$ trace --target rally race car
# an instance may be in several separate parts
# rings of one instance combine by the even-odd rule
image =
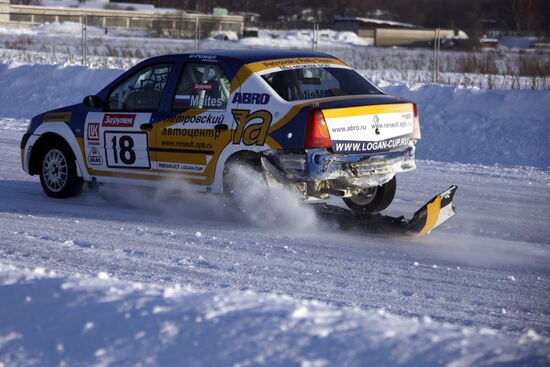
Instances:
[[[79,193],[83,183],[122,182],[144,184],[172,177],[183,178],[201,191],[232,194],[241,187],[234,180],[236,167],[246,166],[261,174],[267,185],[284,185],[301,194],[305,199],[341,197],[350,210],[337,215],[367,218],[387,218],[371,215],[385,209],[393,200],[396,189],[396,174],[415,169],[415,145],[421,134],[417,106],[412,102],[386,95],[341,60],[327,54],[314,52],[253,50],[227,50],[195,52],[150,58],[133,67],[96,94],[85,97],[82,103],[61,108],[35,116],[21,142],[22,168],[31,175],[38,174],[45,194],[63,199]],[[420,210],[410,222],[400,218],[382,221],[416,233],[426,233],[453,215],[451,200],[456,189],[452,188],[436,197]],[[325,204],[322,213],[331,212]]]

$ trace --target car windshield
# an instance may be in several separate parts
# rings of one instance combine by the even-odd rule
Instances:
[[[284,99],[288,101],[303,100],[329,97],[334,96],[354,95],[377,94],[383,93],[379,90],[354,70],[343,68],[330,67],[320,68],[316,67],[314,68],[307,68],[279,71],[263,75],[262,76],[277,93]]]

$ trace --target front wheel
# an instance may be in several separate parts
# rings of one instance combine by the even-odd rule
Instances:
[[[43,190],[48,196],[58,198],[66,198],[77,195],[80,191],[82,187],[82,179],[77,176],[76,165],[74,156],[69,147],[64,144],[59,143],[47,147],[42,154],[40,170],[40,179]]]
[[[384,184],[373,188],[364,189],[362,192],[355,196],[343,199],[344,203],[355,212],[363,214],[367,214],[380,212],[390,205],[394,198],[396,190],[396,175],[391,180]]]

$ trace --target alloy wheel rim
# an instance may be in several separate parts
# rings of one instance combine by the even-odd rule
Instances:
[[[68,166],[67,161],[65,157],[62,152],[57,149],[53,149],[48,152],[44,158],[42,170],[45,183],[48,189],[53,192],[57,192],[61,191],[64,187],[67,181],[68,175]]]
[[[364,189],[361,193],[355,196],[350,198],[351,201],[356,204],[362,206],[370,204],[374,199],[376,195],[377,191],[377,187],[374,188]]]

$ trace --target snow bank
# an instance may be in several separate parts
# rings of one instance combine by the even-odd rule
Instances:
[[[73,37],[82,35],[82,25],[77,22],[73,22],[53,23],[47,22],[33,25],[29,27],[14,28],[0,26],[0,34],[11,35],[17,35],[38,36],[36,35],[47,36],[65,35]],[[145,31],[135,30],[120,28],[108,28],[108,35],[112,37],[145,37],[149,36],[149,33]],[[87,33],[88,37],[106,37],[105,28],[93,26],[87,26]]]
[[[288,296],[248,292],[200,292],[182,285],[162,286],[116,280],[102,271],[95,277],[61,276],[43,269],[26,270],[0,264],[0,365],[188,365],[291,365],[312,366],[367,365],[387,366],[401,364],[413,366],[440,365],[497,365],[501,364],[548,365],[550,339],[530,330],[520,335],[499,334],[493,329],[460,327],[426,318],[407,318],[390,315],[383,311],[363,311],[347,308],[337,309],[315,301],[299,301]]]
[[[114,69],[91,69],[81,66],[46,65],[8,64],[0,63],[0,78],[2,85],[0,92],[0,116],[28,119],[37,114],[56,108],[80,102],[87,95],[96,93],[122,73],[124,70]]]
[[[550,168],[550,93],[546,91],[516,90],[483,90],[475,88],[459,88],[439,85],[419,84],[408,85],[404,84],[389,84],[381,82],[380,85],[386,93],[415,101],[418,105],[420,113],[422,138],[417,150],[417,158],[451,162],[532,166],[540,168]]]
[[[419,105],[423,138],[416,153],[420,159],[478,164],[523,165],[547,169],[550,165],[550,94],[546,91],[516,90],[485,90],[425,84],[386,83],[379,80],[379,85],[389,94],[413,100]],[[41,112],[81,101],[84,96],[95,93],[123,72],[118,69],[90,69],[78,66],[32,65],[0,64],[0,79],[6,87],[0,91],[0,117],[27,119]]]

